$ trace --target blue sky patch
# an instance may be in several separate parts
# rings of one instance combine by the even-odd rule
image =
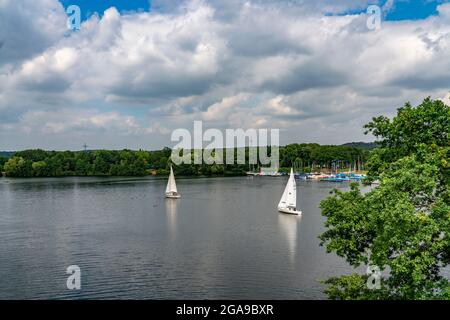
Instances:
[[[385,20],[391,20],[395,21],[400,20],[415,20],[424,19],[430,16],[438,15],[437,7],[442,4],[450,1],[438,0],[440,1],[420,0],[396,0],[393,9],[389,12],[385,18]]]
[[[105,10],[111,7],[115,7],[119,12],[123,13],[131,11],[149,11],[150,7],[150,0],[113,0],[115,1],[107,0],[60,0],[64,7],[66,8],[71,5],[78,5],[81,10],[81,17],[83,21],[90,17],[92,14],[98,13],[101,17]]]
[[[113,6],[117,8],[119,12],[123,13],[131,11],[150,11],[151,0],[66,0],[60,0],[60,1],[66,9],[70,5],[77,5],[80,7],[82,14],[82,20],[85,20],[94,13],[98,13],[101,17],[106,9]],[[395,21],[404,20],[419,20],[438,14],[437,7],[441,4],[450,2],[450,0],[394,0],[394,7],[386,14],[385,20]],[[337,15],[359,14],[365,12],[365,10],[355,10],[350,8],[348,10]],[[373,4],[383,5],[389,0],[377,1],[373,0]]]
[[[450,0],[394,0],[394,4],[384,17],[384,20],[390,21],[413,20],[418,20],[425,19],[431,16],[434,16],[438,14],[438,10],[437,9],[439,5],[450,2]],[[360,14],[366,12],[366,10],[355,9],[350,9],[336,15],[341,15]],[[389,1],[384,0],[382,1],[373,1],[373,4],[382,7]],[[326,14],[329,16],[337,14]]]

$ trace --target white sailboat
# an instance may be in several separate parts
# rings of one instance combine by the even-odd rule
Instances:
[[[177,199],[181,197],[181,195],[177,190],[175,179],[172,167],[172,165],[170,169],[170,174],[166,189],[165,196],[166,198],[170,198]]]
[[[297,198],[296,189],[296,183],[292,167],[291,169],[290,176],[282,196],[278,205],[278,211],[282,213],[297,215],[301,215],[302,213],[303,212],[297,210],[296,205],[296,196]]]

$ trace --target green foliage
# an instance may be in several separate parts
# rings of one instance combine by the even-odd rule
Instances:
[[[328,286],[326,290],[325,289],[325,293],[330,299],[337,300],[364,300],[368,299],[372,300],[383,299],[387,299],[389,296],[389,294],[386,287],[381,287],[376,291],[371,290],[367,287],[368,275],[361,275],[354,273],[354,274],[338,277],[334,277],[322,282]]]
[[[155,169],[158,174],[168,174],[171,154],[171,149],[165,147],[163,150],[153,151],[140,151],[123,150],[117,151],[99,150],[83,152],[62,151],[27,150],[16,152],[15,156],[23,159],[31,164],[31,173],[27,170],[22,172],[27,175],[21,175],[20,171],[7,175],[21,177],[35,176],[41,177],[64,176],[142,176],[148,174],[149,169]],[[364,161],[368,155],[368,151],[346,146],[321,146],[317,144],[292,144],[280,148],[280,167],[290,167],[296,164],[303,170],[310,170],[313,165],[317,168],[330,167],[332,162],[337,159],[343,162],[350,163],[357,160]],[[222,164],[193,164],[174,166],[175,174],[180,175],[210,175],[233,176],[245,175],[245,172],[249,170],[249,166],[236,164],[232,165]],[[248,147],[245,151],[247,161],[249,154]],[[237,149],[233,156],[237,159]],[[224,160],[227,151],[223,150]],[[252,169],[257,169],[258,165],[254,165]],[[195,155],[192,154],[192,161]]]
[[[370,290],[364,287],[364,276],[355,275],[331,279],[326,282],[329,286],[327,293],[332,299],[449,299],[449,281],[442,274],[442,269],[449,265],[450,261],[450,171],[450,108],[441,102],[427,99],[415,109],[408,104],[404,108],[400,108],[396,117],[392,120],[382,117],[376,118],[365,127],[380,139],[381,147],[372,154],[368,162],[369,173],[372,177],[379,176],[380,186],[365,194],[361,193],[357,184],[353,184],[349,192],[333,191],[333,195],[321,202],[322,213],[327,219],[325,224],[327,229],[320,237],[328,252],[334,252],[343,257],[353,266],[368,265],[375,265],[384,270],[382,280],[382,289]]]
[[[408,103],[403,107],[398,109],[398,114],[392,121],[384,116],[380,116],[373,119],[373,121],[366,125],[366,133],[370,132],[376,137],[382,139],[377,143],[382,147],[375,150],[376,158],[369,160],[373,163],[370,167],[369,174],[374,177],[388,168],[389,165],[398,159],[416,152],[419,145],[448,147],[449,141],[450,115],[450,108],[439,100],[434,101],[427,97],[421,105],[415,108]],[[443,160],[448,162],[448,158]]]
[[[150,168],[161,168],[161,151],[151,152],[123,150],[119,151],[111,151],[103,150],[84,152],[75,152],[67,151],[61,152],[38,150],[27,150],[19,152],[5,164],[6,175],[12,177],[29,177],[33,176],[40,177],[67,176],[89,176],[93,175],[102,176],[116,175],[129,176],[141,176],[147,174],[146,170]],[[163,163],[163,168],[167,166],[167,161]],[[163,151],[165,155],[168,152]]]
[[[366,150],[372,150],[378,147],[377,143],[373,142],[369,143],[365,142],[349,142],[351,143],[346,143],[341,146],[345,146],[354,147],[356,148]]]
[[[32,176],[32,162],[24,159],[20,157],[15,156],[10,159],[4,164],[4,169],[7,176],[14,177],[28,177]]]
[[[4,164],[9,160],[7,158],[0,156],[0,177],[1,175],[2,170],[3,172],[3,168]]]
[[[32,165],[33,172],[35,176],[42,177],[48,176],[48,174],[49,172],[47,163],[44,161],[36,161],[38,162],[33,162]]]
[[[368,150],[359,149],[359,148],[351,146],[338,146],[326,145],[322,146],[317,144],[291,144],[280,148],[280,167],[290,167],[297,163],[304,168],[314,165],[320,168],[325,167],[331,168],[333,161],[339,160],[344,163],[349,164],[358,160],[362,162],[366,161],[370,153]]]

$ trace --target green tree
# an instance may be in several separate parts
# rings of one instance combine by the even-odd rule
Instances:
[[[382,272],[380,289],[371,289],[366,285],[367,275],[356,274],[328,279],[325,283],[329,285],[326,291],[331,299],[450,299],[450,281],[443,276],[442,269],[450,264],[450,108],[440,101],[434,101],[427,97],[417,108],[407,103],[392,120],[385,117],[374,118],[365,128],[377,137],[381,146],[372,156],[369,162],[369,179],[380,178],[380,186],[366,193],[361,192],[358,184],[352,184],[349,192],[335,190],[331,196],[321,202],[322,213],[327,219],[325,224],[327,229],[320,237],[328,252],[334,252],[343,257],[355,268],[362,265],[378,266]]]
[[[88,161],[88,160],[81,158],[80,158],[76,160],[75,167],[75,175],[82,176],[84,176],[89,175],[89,174],[91,170],[91,166]]]
[[[15,153],[15,156],[25,158],[23,159],[29,160],[33,162],[41,161],[45,159],[48,155],[49,153],[50,152],[39,149],[36,149],[32,150],[26,150],[18,152]]]
[[[0,156],[0,177],[1,175],[2,170],[3,172],[3,167],[4,165],[8,160],[9,159]]]
[[[49,175],[49,172],[47,164],[45,161],[38,161],[33,163],[32,162],[33,175],[39,177],[44,177]]]
[[[24,159],[22,157],[18,157],[14,156],[5,163],[4,168],[6,175],[12,177],[31,177],[33,172],[32,171],[32,162]]]
[[[107,152],[103,151],[96,152],[95,159],[93,163],[94,174],[97,175],[105,175],[109,173],[108,159],[108,155]]]
[[[146,174],[146,169],[147,163],[143,156],[138,156],[132,165],[132,172],[134,176],[142,176]]]

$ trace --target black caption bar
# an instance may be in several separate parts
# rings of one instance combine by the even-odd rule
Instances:
[[[36,315],[41,312],[46,315],[53,313],[58,314],[70,315],[71,318],[84,317],[98,312],[103,315],[112,315],[121,319],[128,319],[133,315],[140,315],[144,319],[292,319],[314,319],[329,315],[342,317],[346,319],[359,319],[369,317],[377,317],[381,319],[397,314],[404,316],[409,314],[417,316],[423,315],[428,317],[430,312],[448,312],[450,305],[450,301],[274,301],[264,300],[242,301],[226,300],[220,301],[210,300],[206,301],[188,300],[158,301],[152,300],[144,301],[130,300],[112,301],[0,301],[0,307],[2,312],[9,307],[16,316],[23,312],[32,312]]]

